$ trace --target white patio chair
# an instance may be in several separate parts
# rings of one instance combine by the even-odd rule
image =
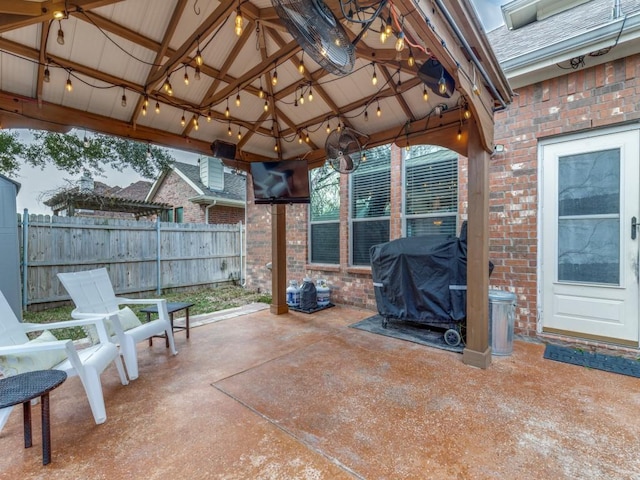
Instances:
[[[121,297],[116,297],[107,270],[102,268],[92,270],[64,273],[58,273],[58,277],[71,297],[76,307],[72,313],[72,318],[82,318],[99,314],[108,315],[107,328],[112,327],[109,332],[111,341],[120,345],[120,353],[123,357],[129,379],[134,381],[139,375],[136,344],[153,336],[164,334],[168,340],[170,351],[173,355],[177,354],[174,343],[173,333],[166,305],[166,299],[133,299]],[[159,318],[150,322],[142,324],[138,321],[130,325],[123,325],[122,319],[126,317],[126,313],[119,306],[128,304],[153,304],[157,306]]]
[[[100,378],[101,374],[114,360],[123,386],[128,384],[123,365],[116,346],[108,340],[104,316],[42,324],[23,323],[18,320],[3,294],[0,291],[0,369],[5,377],[28,371],[53,369],[65,371],[68,376],[79,376],[86,393],[96,424],[104,423],[107,417]],[[100,339],[98,343],[86,348],[76,349],[72,340],[58,340],[48,330],[87,325],[93,325]],[[0,432],[4,426],[13,407],[0,409]],[[38,338],[30,341],[26,333],[45,330]]]

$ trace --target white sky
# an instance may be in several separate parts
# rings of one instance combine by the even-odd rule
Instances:
[[[58,188],[68,186],[68,181],[77,181],[79,176],[75,177],[65,172],[61,172],[52,166],[48,166],[43,169],[24,166],[20,169],[18,176],[11,178],[21,184],[20,192],[17,197],[17,209],[21,214],[26,207],[30,214],[52,214],[51,209],[37,199],[42,193],[54,190]],[[486,31],[491,31],[503,23],[500,6],[508,2],[504,0],[471,0],[484,26]],[[142,179],[137,173],[130,169],[120,172],[108,168],[103,177],[95,177],[94,179],[112,186],[119,186],[123,188]],[[186,163],[196,164],[198,155],[178,150],[169,150],[176,160]],[[27,130],[21,132],[21,138],[30,138]]]

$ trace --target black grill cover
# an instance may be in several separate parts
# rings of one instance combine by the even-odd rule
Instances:
[[[372,275],[377,306],[379,314],[385,317],[430,324],[450,324],[462,321],[466,318],[466,276],[467,256],[466,223],[459,237],[431,235],[397,239],[386,243],[373,246],[370,250]],[[489,273],[494,266],[490,265]]]

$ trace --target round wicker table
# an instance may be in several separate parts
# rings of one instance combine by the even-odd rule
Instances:
[[[67,375],[64,371],[54,370],[38,370],[0,379],[0,409],[23,403],[24,433],[25,448],[32,447],[31,415],[31,400],[41,396],[42,435],[43,449],[43,465],[49,464],[51,460],[50,410],[49,409],[49,392],[57,387],[66,380]]]

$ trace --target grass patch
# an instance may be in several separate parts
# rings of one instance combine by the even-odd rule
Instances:
[[[186,302],[195,304],[189,310],[190,315],[195,315],[215,312],[257,302],[271,304],[271,296],[263,293],[247,290],[239,286],[227,285],[221,287],[188,292],[169,293],[158,296],[149,296],[145,298],[163,298],[170,302]],[[24,322],[45,324],[52,322],[62,321],[70,319],[74,306],[57,307],[37,312],[23,312]],[[78,340],[86,337],[82,327],[72,327],[68,328],[51,330],[57,339],[69,339]],[[142,322],[146,322],[146,314],[139,311],[149,305],[129,305]]]

